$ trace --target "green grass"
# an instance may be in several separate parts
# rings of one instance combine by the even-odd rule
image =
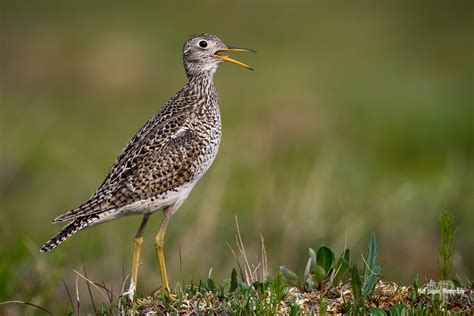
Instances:
[[[438,272],[440,280],[450,280],[452,277],[452,272],[454,251],[453,249],[454,237],[455,231],[453,227],[454,217],[453,213],[446,207],[441,213],[439,217],[440,233],[439,249],[439,253]]]
[[[326,246],[321,246],[316,253],[310,248],[308,262],[302,279],[298,278],[295,273],[283,266],[275,277],[269,276],[263,281],[246,282],[244,277],[238,279],[236,270],[232,269],[231,278],[218,285],[211,278],[201,281],[196,285],[180,286],[177,290],[154,297],[139,298],[134,302],[121,306],[126,311],[132,309],[140,314],[149,312],[164,313],[206,313],[241,315],[273,315],[278,314],[297,315],[337,313],[352,315],[445,315],[459,315],[472,312],[473,308],[470,302],[474,296],[472,283],[458,284],[458,289],[463,292],[442,298],[438,293],[423,291],[431,285],[429,283],[420,288],[417,278],[411,286],[403,286],[380,278],[380,267],[377,263],[377,245],[375,233],[373,233],[368,244],[368,251],[363,261],[364,271],[362,275],[358,272],[357,263],[353,263],[349,272],[350,258],[350,249],[346,249],[337,261],[331,249]],[[238,230],[237,243],[242,255],[246,257]],[[446,217],[446,211],[442,211],[440,217]],[[266,269],[260,265],[260,270]]]
[[[446,296],[433,290],[441,289],[433,280],[421,287],[417,277],[411,286],[405,286],[384,279],[381,275],[381,269],[377,262],[377,245],[375,233],[371,236],[368,246],[368,250],[362,261],[363,273],[359,273],[358,264],[350,259],[350,249],[346,249],[337,260],[329,247],[321,245],[316,252],[310,248],[308,260],[303,278],[299,278],[294,272],[283,266],[275,276],[267,276],[265,245],[262,238],[262,250],[259,264],[253,267],[248,259],[237,222],[236,246],[239,252],[232,251],[240,271],[240,278],[234,267],[229,278],[220,283],[210,277],[191,284],[178,284],[170,291],[157,290],[153,295],[137,295],[132,302],[126,297],[116,294],[103,283],[97,283],[89,280],[84,266],[82,272],[74,271],[77,276],[74,292],[64,283],[69,303],[64,312],[76,314],[93,312],[97,315],[122,315],[169,314],[173,315],[184,314],[274,315],[324,315],[338,313],[349,315],[460,315],[473,312],[474,286],[469,280],[463,284],[456,282],[457,287],[445,287],[452,289],[457,289],[458,293]],[[0,306],[16,304],[50,313],[47,309],[29,302],[15,301],[0,302]],[[88,290],[89,310],[82,308],[84,298],[79,297],[79,278]],[[100,294],[102,303],[96,303],[92,291]],[[440,218],[448,217],[445,210],[441,213]],[[448,221],[440,221],[442,227]],[[444,278],[439,284],[447,284]],[[444,243],[442,237],[439,246]],[[441,238],[445,233],[441,230]]]
[[[369,313],[373,315],[464,315],[472,312],[472,308],[469,302],[473,298],[472,294],[467,294],[472,288],[465,287],[465,293],[452,298],[444,303],[435,295],[416,294],[411,296],[406,293],[417,293],[417,288],[413,286],[404,286],[391,282],[379,280],[370,295],[360,301],[352,295],[354,289],[346,282],[322,291],[317,290],[307,291],[300,288],[290,287],[281,273],[273,277],[269,277],[263,282],[255,282],[249,285],[241,280],[237,280],[237,286],[232,288],[230,280],[225,280],[221,285],[210,279],[204,279],[195,284],[181,285],[170,293],[136,298],[133,303],[129,302],[124,298],[111,297],[109,301],[99,304],[95,302],[97,315],[113,315],[122,313],[144,315],[148,313],[169,313],[173,315],[185,313],[247,315],[255,314],[260,315],[273,315],[277,314],[296,315],[318,314],[323,315],[335,313],[341,313],[349,315],[365,315]],[[64,313],[91,313],[95,310],[79,306],[72,293],[70,306],[63,307]],[[21,310],[35,309],[49,313],[48,309],[26,302],[2,302],[0,306],[11,304],[25,305]],[[80,303],[92,305],[93,300],[89,302],[87,297]],[[100,288],[104,293],[107,288]]]

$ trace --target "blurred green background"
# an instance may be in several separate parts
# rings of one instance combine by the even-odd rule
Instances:
[[[457,228],[453,271],[463,277],[474,275],[474,176],[473,137],[474,9],[468,2],[351,2],[227,4],[221,2],[121,4],[84,2],[2,2],[0,32],[0,300],[23,299],[58,311],[65,310],[67,296],[62,279],[73,289],[82,254],[92,281],[103,281],[119,293],[124,273],[131,269],[132,239],[142,218],[131,217],[82,231],[52,252],[40,256],[38,247],[62,227],[50,225],[51,219],[83,202],[95,191],[125,143],[186,81],[181,59],[181,45],[191,33],[212,32],[230,45],[255,48],[259,53],[234,56],[257,69],[253,73],[231,64],[222,65],[215,77],[223,119],[223,139],[217,160],[170,223],[165,245],[171,281],[206,278],[210,269],[215,280],[227,279],[235,262],[225,242],[234,243],[235,226],[234,215],[238,216],[243,240],[252,263],[260,250],[260,232],[264,235],[270,272],[275,273],[281,264],[302,273],[309,248],[323,243],[340,253],[346,238],[356,257],[364,251],[371,231],[377,232],[383,278],[410,283],[418,272],[421,280],[437,277],[438,230],[437,217],[446,204],[453,211]],[[160,284],[154,253],[153,240],[162,216],[158,212],[147,227],[138,290],[148,294]],[[19,312],[13,306],[7,312]]]

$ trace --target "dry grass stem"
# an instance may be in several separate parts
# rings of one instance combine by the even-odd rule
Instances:
[[[95,282],[93,282],[87,278],[79,272],[73,269],[73,273],[74,271],[77,275],[76,280],[76,290],[77,300],[79,303],[79,296],[77,282],[79,276],[88,282],[104,297],[106,301],[110,301],[110,297],[103,292]],[[102,289],[103,288],[105,287],[101,285]]]
[[[50,315],[54,315],[46,309],[42,307],[32,303],[18,300],[12,300],[10,301],[0,302],[0,306],[10,304],[21,304],[31,306],[41,310],[45,312]]]

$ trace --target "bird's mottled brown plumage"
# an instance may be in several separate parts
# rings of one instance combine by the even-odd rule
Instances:
[[[202,175],[204,167],[209,160],[214,158],[219,144],[221,132],[220,117],[217,101],[217,94],[211,80],[205,77],[192,78],[187,85],[167,102],[163,108],[131,139],[115,162],[105,180],[89,201],[59,217],[54,220],[55,222],[75,219],[82,216],[96,214],[114,208],[122,207],[137,201],[159,196],[171,190],[177,191],[181,185],[191,182]],[[201,91],[195,87],[202,84],[209,84],[207,91]]]
[[[188,81],[182,89],[169,99],[159,112],[152,117],[136,134],[128,143],[116,160],[106,178],[90,199],[78,207],[54,219],[53,222],[69,221],[67,225],[41,248],[41,252],[49,251],[79,230],[126,215],[151,212],[161,208],[171,208],[176,211],[196,183],[207,170],[216,156],[221,137],[221,124],[217,93],[213,83],[213,76],[219,63],[223,61],[216,56],[218,51],[227,47],[215,36],[208,34],[199,34],[189,38],[183,48],[183,59]],[[198,47],[203,39],[209,46],[205,49]]]

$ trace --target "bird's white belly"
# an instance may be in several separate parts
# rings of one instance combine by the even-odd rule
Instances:
[[[157,196],[137,201],[128,205],[119,208],[106,211],[99,214],[99,219],[93,222],[91,226],[102,223],[125,216],[151,213],[169,206],[175,205],[179,206],[187,197],[198,180],[184,184],[175,191],[168,191]]]

